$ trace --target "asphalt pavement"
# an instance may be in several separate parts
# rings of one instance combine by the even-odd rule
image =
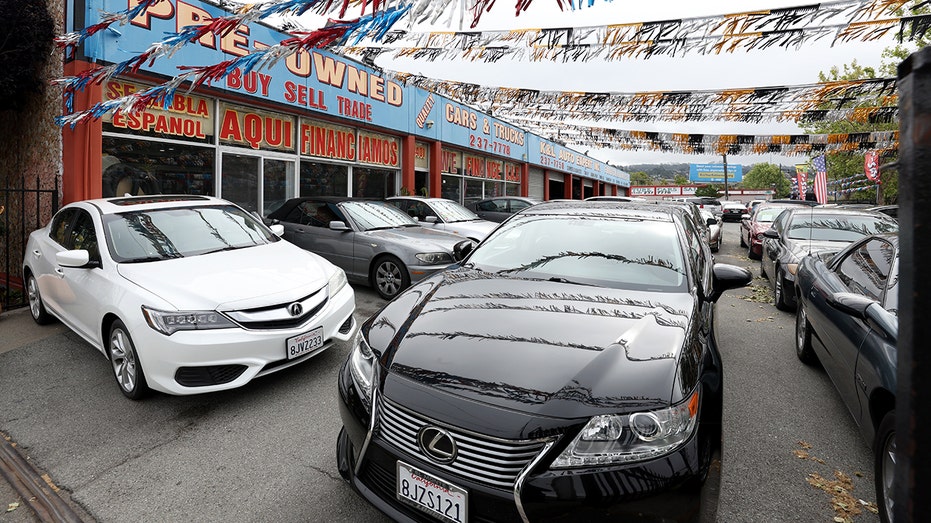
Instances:
[[[336,472],[334,446],[340,424],[333,380],[349,349],[339,346],[300,366],[270,375],[234,391],[185,397],[156,395],[142,402],[131,402],[120,395],[104,356],[58,323],[41,327],[34,324],[27,308],[0,313],[0,431],[5,431],[19,456],[34,469],[32,483],[59,498],[85,522],[135,521],[186,522],[273,521],[386,522],[386,518],[353,492]],[[715,261],[750,267],[756,277],[750,287],[727,292],[718,303],[718,339],[725,365],[724,442],[717,522],[819,522],[876,523],[879,518],[867,509],[874,499],[870,453],[825,372],[800,364],[793,347],[794,315],[773,308],[765,280],[759,278],[759,262],[750,262],[738,244],[737,224],[726,223],[724,243]],[[0,523],[24,523],[44,520],[29,508],[29,499],[0,478]],[[384,303],[372,290],[356,286],[357,320],[365,319]]]

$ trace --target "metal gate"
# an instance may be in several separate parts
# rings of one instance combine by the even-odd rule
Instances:
[[[7,310],[27,306],[28,300],[23,286],[21,268],[26,242],[30,233],[34,230],[47,224],[59,207],[59,188],[57,176],[52,189],[41,189],[40,177],[36,176],[34,189],[26,188],[26,177],[20,178],[18,187],[11,187],[8,178],[5,187],[0,188],[0,245],[2,249],[0,256],[0,310]]]

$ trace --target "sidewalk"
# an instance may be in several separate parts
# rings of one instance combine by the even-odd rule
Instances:
[[[52,480],[35,468],[24,453],[16,447],[15,442],[6,439],[6,435],[0,431],[0,523],[67,522],[78,523],[91,520],[79,508],[75,507],[58,494]],[[67,331],[66,327],[57,322],[46,326],[40,326],[34,323],[28,307],[3,312],[0,316],[0,355],[26,345]]]

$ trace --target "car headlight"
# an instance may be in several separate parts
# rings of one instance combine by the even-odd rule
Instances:
[[[349,367],[352,378],[358,390],[363,403],[367,410],[371,411],[371,397],[374,380],[375,370],[375,356],[360,329],[356,336],[353,343],[353,348],[349,358]]]
[[[200,330],[233,328],[237,325],[223,315],[215,311],[163,311],[143,306],[142,311],[145,318],[150,327],[166,335],[171,335],[175,332],[182,330]]]
[[[671,452],[687,441],[697,426],[699,395],[696,390],[686,401],[665,409],[621,415],[602,415],[593,417],[583,428],[573,441],[552,463],[551,468],[584,467],[628,463],[652,459]]]
[[[439,252],[432,253],[419,253],[414,256],[423,263],[428,265],[451,264],[453,263],[453,259],[451,253]]]
[[[337,268],[334,274],[329,278],[328,285],[328,296],[334,296],[348,284],[347,278],[345,272],[341,269]]]

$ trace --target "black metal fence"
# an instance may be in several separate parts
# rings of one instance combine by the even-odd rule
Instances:
[[[43,190],[38,176],[35,181],[35,188],[27,188],[25,177],[21,177],[18,186],[11,186],[8,178],[5,187],[0,187],[0,244],[2,251],[0,258],[0,302],[3,311],[28,305],[28,299],[22,282],[21,266],[28,235],[34,230],[45,225],[59,208],[59,184],[56,176],[53,188]]]

